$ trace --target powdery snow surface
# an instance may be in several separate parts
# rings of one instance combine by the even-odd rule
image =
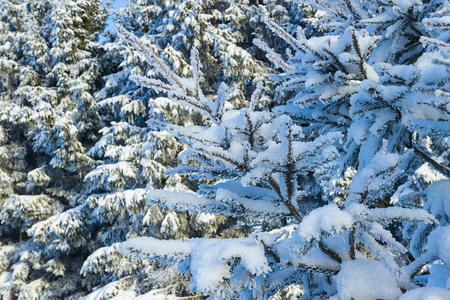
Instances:
[[[148,299],[155,300],[175,300],[179,299],[179,298],[173,295],[169,295],[153,291],[146,294],[138,296],[139,297],[134,298],[134,300],[150,300]],[[123,298],[123,300],[129,299],[131,298]]]
[[[450,299],[450,290],[442,288],[432,287],[426,287],[424,288],[420,288],[414,289],[402,295],[399,299],[400,300],[446,300]]]
[[[401,295],[401,291],[397,284],[395,279],[389,271],[385,268],[381,262],[373,260],[363,259],[343,261],[341,269],[337,276],[337,283],[338,295],[340,300],[348,300],[352,299],[363,300],[375,300],[379,299],[388,300],[396,300]]]
[[[125,255],[132,255],[138,252],[146,255],[152,257],[184,258],[190,255],[190,270],[192,275],[191,284],[191,290],[196,290],[207,293],[214,289],[224,278],[229,278],[231,274],[227,261],[237,258],[240,259],[240,264],[248,271],[253,274],[258,275],[270,270],[264,252],[262,245],[252,238],[226,239],[208,239],[204,238],[192,239],[186,241],[178,240],[160,240],[149,237],[139,237],[130,239],[121,244],[121,252]]]
[[[153,290],[147,293],[142,295],[136,295],[135,291],[128,290],[130,291],[119,290],[119,292],[113,297],[108,299],[113,300],[168,300],[174,300],[179,299],[179,298],[173,295],[168,294],[164,291],[158,290]],[[92,293],[92,296],[83,298],[83,300],[90,300],[105,299],[104,295]]]

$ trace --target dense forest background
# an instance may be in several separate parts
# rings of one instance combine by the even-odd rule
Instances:
[[[450,299],[450,9],[448,0],[258,0],[122,0],[119,10],[100,0],[0,0],[0,299],[226,299],[443,300]]]

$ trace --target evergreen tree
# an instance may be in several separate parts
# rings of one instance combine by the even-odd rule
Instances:
[[[403,291],[422,285],[433,286],[433,281],[426,283],[427,277],[419,274],[423,265],[440,259],[445,265],[445,260],[435,254],[434,235],[427,236],[437,225],[436,219],[418,210],[395,215],[389,212],[422,207],[436,215],[437,211],[432,212],[427,201],[432,201],[424,189],[429,183],[449,175],[448,154],[443,144],[448,138],[449,115],[446,111],[448,96],[443,92],[448,84],[448,70],[440,67],[447,64],[447,36],[438,28],[446,26],[444,15],[448,14],[448,3],[431,1],[424,4],[415,2],[394,2],[394,9],[386,8],[386,4],[377,1],[369,2],[346,1],[332,6],[321,6],[323,20],[317,20],[328,31],[324,36],[308,38],[299,29],[295,38],[271,20],[267,20],[268,27],[290,44],[296,53],[285,61],[282,56],[265,47],[268,56],[283,73],[279,75],[280,88],[287,96],[294,95],[285,107],[279,108],[279,113],[287,113],[306,127],[307,139],[315,139],[328,132],[340,131],[344,135],[338,175],[334,180],[324,182],[322,190],[342,208],[337,211],[368,215],[372,213],[355,210],[357,204],[379,211],[383,226],[371,224],[372,229],[362,229],[366,221],[360,220],[352,225],[333,224],[334,220],[340,222],[345,216],[333,218],[331,212],[334,208],[320,208],[312,212],[300,225],[300,232],[315,224],[327,224],[322,237],[312,235],[306,245],[300,246],[298,252],[304,255],[302,266],[323,276],[307,275],[304,280],[305,298],[326,294],[337,294],[338,299],[363,298],[396,298]],[[399,285],[400,289],[391,289],[392,295],[383,294],[381,289],[372,294],[364,292],[364,284],[370,284],[370,276],[355,286],[352,272],[366,274],[372,263],[365,261],[347,263],[348,259],[358,261],[359,257],[380,260],[391,273],[391,282],[384,285]],[[322,257],[316,254],[318,248],[330,259],[329,268],[324,268]],[[391,54],[384,56],[386,44],[391,45]],[[406,33],[416,26],[420,28],[414,35]],[[397,242],[403,242],[401,249],[382,250],[386,248],[401,246]],[[345,246],[337,244],[336,239],[347,241]],[[333,26],[324,26],[330,19],[334,20]],[[409,231],[418,228],[411,240]],[[334,230],[348,226],[352,230]],[[411,252],[403,246],[410,245]],[[324,212],[322,219],[315,219]],[[358,231],[365,235],[358,238]],[[422,293],[434,293],[431,289]],[[302,245],[305,234],[298,244]],[[342,253],[342,248],[351,252]],[[371,238],[366,234],[375,234]]]
[[[403,293],[423,285],[419,280],[422,266],[434,260],[445,265],[430,278],[438,278],[446,268],[446,257],[440,254],[448,250],[443,244],[445,228],[439,228],[427,239],[422,235],[411,242],[407,228],[434,228],[438,220],[419,206],[416,190],[424,180],[418,172],[425,161],[436,169],[427,173],[429,178],[435,171],[449,175],[445,160],[446,150],[438,145],[448,137],[441,124],[449,124],[445,110],[448,99],[442,90],[448,83],[448,73],[444,71],[431,77],[428,68],[439,69],[439,64],[445,64],[445,42],[425,36],[420,41],[441,47],[439,52],[432,48],[414,59],[414,53],[395,54],[380,58],[374,50],[377,45],[389,40],[389,36],[374,36],[369,29],[362,29],[360,19],[351,18],[321,36],[308,38],[300,31],[295,38],[271,20],[266,21],[269,28],[293,47],[294,53],[287,62],[273,51],[268,50],[268,57],[287,74],[278,77],[285,92],[295,91],[296,95],[286,106],[274,108],[275,115],[259,119],[250,114],[255,104],[239,113],[233,111],[221,112],[226,86],[222,86],[214,103],[203,97],[198,82],[199,74],[194,73],[192,78],[183,78],[170,71],[154,53],[133,35],[123,31],[123,35],[156,66],[167,82],[136,76],[132,79],[140,84],[168,94],[169,98],[196,110],[209,119],[211,127],[190,129],[169,126],[173,132],[191,146],[181,154],[182,164],[173,172],[183,172],[214,181],[220,179],[215,185],[200,185],[198,193],[214,201],[207,206],[234,214],[240,210],[257,215],[285,214],[294,216],[299,225],[263,234],[255,226],[250,237],[237,240],[217,240],[159,241],[152,238],[134,238],[122,244],[122,252],[138,259],[141,255],[166,262],[175,259],[183,265],[182,270],[191,274],[191,288],[218,299],[242,297],[263,298],[283,288],[294,275],[294,283],[303,285],[303,298],[334,296],[338,299],[396,299]],[[315,180],[319,189],[333,204],[316,209],[303,218],[297,199],[307,192],[291,174],[290,170],[308,171],[304,161],[330,166]],[[417,142],[432,139],[431,127],[434,131],[437,147],[424,151]],[[428,11],[429,16],[443,14],[442,4],[434,3]],[[184,201],[170,202],[164,197],[156,201],[181,209]],[[414,244],[424,251],[422,257],[410,252],[407,246]],[[445,295],[446,290],[426,289],[420,292]],[[195,48],[190,57],[195,71],[198,64]],[[305,128],[302,135],[286,114]],[[410,65],[393,65],[402,55]],[[260,194],[256,190],[267,187],[271,189],[262,193],[266,198],[252,198]],[[298,150],[309,150],[311,158],[298,156]],[[381,277],[383,289],[371,289]],[[250,137],[263,141],[261,148],[253,144]],[[417,114],[421,106],[430,107],[425,113]],[[445,19],[439,19],[434,27],[441,26]],[[256,41],[262,48],[269,49],[262,41]],[[241,183],[230,187],[236,177]],[[264,277],[268,264],[272,271]],[[429,56],[439,57],[430,64]],[[259,130],[273,134],[265,137]],[[340,157],[335,145],[344,153]],[[220,265],[227,260],[234,261],[226,265]],[[238,121],[241,114],[249,116]],[[218,273],[211,272],[211,264]],[[229,209],[221,208],[224,202]],[[297,143],[293,136],[301,138]],[[228,118],[232,127],[227,127]]]
[[[9,197],[4,200],[0,214],[2,238],[15,244],[2,247],[5,270],[10,270],[3,281],[1,290],[3,298],[35,299],[39,297],[62,297],[76,288],[76,282],[62,279],[62,274],[71,279],[71,264],[78,261],[63,255],[78,253],[77,245],[59,244],[58,249],[43,249],[39,236],[32,230],[33,226],[52,218],[75,205],[83,175],[93,166],[93,161],[86,154],[86,147],[96,140],[95,132],[101,124],[92,95],[97,87],[99,74],[97,69],[98,35],[104,24],[105,14],[100,9],[100,1],[3,1],[1,5],[2,43],[1,59],[6,71],[2,76],[2,105],[0,109],[2,132],[2,148],[7,158],[2,161],[2,168],[8,168],[10,178]],[[50,235],[44,238],[55,238]]]

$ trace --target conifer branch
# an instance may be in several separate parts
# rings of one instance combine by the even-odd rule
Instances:
[[[145,56],[147,60],[157,67],[157,71],[162,73],[163,76],[169,79],[179,87],[183,89],[183,85],[180,78],[168,68],[164,62],[156,56],[156,54],[151,51],[150,48],[143,44],[141,40],[135,36],[135,35],[128,31],[120,25],[116,24],[117,31],[121,37],[127,41],[131,42],[135,48]]]
[[[342,263],[342,260],[338,254],[334,251],[328,247],[321,241],[319,241],[318,245],[321,250],[327,255],[334,260],[339,263]]]
[[[256,109],[257,103],[259,100],[263,90],[263,86],[262,82],[258,82],[256,86],[256,88],[254,92],[252,93],[250,102],[249,107],[251,111],[254,111]]]
[[[352,4],[350,0],[344,0],[345,4],[349,10],[355,18],[356,20],[360,20],[361,18],[361,16],[357,13]]]
[[[200,86],[201,64],[198,50],[194,47],[191,50],[191,63],[193,70],[193,79],[195,84],[194,95],[197,99],[200,99],[201,95],[202,95],[200,87]]]
[[[356,256],[355,245],[355,227],[353,227],[350,232],[349,235],[349,240],[350,254],[350,258],[354,260]]]
[[[363,56],[360,49],[356,33],[356,31],[353,27],[352,30],[352,37],[353,47],[359,58],[359,65],[361,73],[365,79],[367,78],[367,74],[364,65],[364,61]]]
[[[298,40],[296,39],[281,27],[276,23],[271,20],[268,16],[264,16],[264,21],[269,28],[281,38],[295,49],[299,51],[305,52],[304,48],[303,50],[302,47],[305,45],[298,44]]]
[[[271,174],[270,176],[269,174],[269,182],[270,184],[277,194],[282,202],[283,203],[284,203],[289,210],[292,216],[293,216],[298,220],[296,221],[301,222],[303,218],[302,217],[302,216],[294,206],[294,205],[284,198],[282,194],[281,190],[278,184]]]
[[[245,169],[245,167],[243,166],[238,162],[229,157],[228,157],[224,154],[212,151],[206,149],[201,147],[197,147],[196,149],[202,152],[217,158],[219,158],[239,168],[240,169]]]
[[[336,55],[326,48],[323,48],[322,51],[323,51],[329,55],[333,60],[334,62],[337,66],[339,70],[346,74],[348,73],[345,67],[339,60]]]
[[[446,48],[450,47],[450,44],[447,43],[443,41],[427,37],[423,36],[420,38],[420,42],[424,43],[425,44],[435,45],[436,46]]]
[[[411,146],[415,153],[424,160],[429,163],[437,170],[446,176],[450,178],[450,169],[442,165],[432,158],[418,147],[413,143],[411,141]]]
[[[306,270],[320,273],[328,275],[335,275],[340,271],[338,270],[334,270],[325,268],[321,266],[317,266],[307,265],[303,263],[299,263],[298,266],[298,267]]]

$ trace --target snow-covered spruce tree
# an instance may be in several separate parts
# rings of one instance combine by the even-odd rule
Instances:
[[[167,169],[176,166],[176,157],[182,144],[164,129],[164,121],[181,125],[204,124],[206,118],[193,110],[162,98],[154,99],[155,91],[139,86],[127,78],[132,74],[140,74],[151,77],[160,76],[147,64],[143,55],[116,42],[113,34],[104,47],[106,52],[102,66],[109,66],[105,87],[96,95],[100,115],[106,126],[101,131],[102,137],[87,154],[96,161],[97,167],[87,174],[84,180],[88,201],[70,216],[82,224],[89,224],[92,236],[99,236],[87,247],[89,252],[101,247],[106,247],[98,253],[117,253],[116,247],[107,247],[134,235],[148,235],[159,238],[186,238],[194,236],[231,236],[242,235],[242,228],[235,226],[236,220],[218,215],[214,217],[176,211],[149,204],[137,205],[128,197],[134,193],[141,193],[145,188],[184,191],[190,186],[183,175],[174,173],[162,175]],[[245,53],[243,58],[250,69],[262,69],[262,62],[248,54],[255,50],[251,42],[253,29],[261,30],[265,27],[254,25],[261,22],[254,6],[232,1],[205,2],[179,1],[173,2],[133,1],[115,19],[143,39],[152,50],[171,62],[177,74],[192,75],[192,69],[185,59],[194,40],[209,39],[200,53],[201,59],[210,63],[209,73],[221,64],[229,71],[218,70],[215,75],[201,77],[201,86],[206,89],[205,93],[208,98],[222,75],[235,86],[233,102],[243,105],[242,98],[251,89],[250,80],[236,77],[246,73],[236,67],[242,59],[236,54]],[[97,265],[84,269],[83,273],[90,288],[94,289],[98,286],[105,286],[94,293],[100,297],[109,297],[149,275],[134,268],[130,269],[131,263],[119,255],[111,255],[123,263],[111,263],[118,268],[104,268],[111,261],[98,258]],[[266,9],[281,22],[292,18],[300,18],[298,13],[304,6],[288,1],[280,1],[257,9]],[[147,284],[137,284],[136,294],[151,288],[155,288],[155,283],[149,280]],[[235,16],[227,13],[231,11],[239,11]],[[201,34],[206,27],[210,35]],[[193,5],[195,9],[188,11],[184,9]],[[237,50],[232,56],[227,49]],[[246,22],[253,15],[257,20]],[[225,13],[218,8],[227,8]],[[149,32],[148,28],[158,28]],[[121,278],[134,273],[125,279]],[[214,26],[220,23],[220,28]]]
[[[436,225],[435,217],[419,209],[405,208],[418,204],[402,196],[402,202],[396,200],[402,183],[415,180],[414,173],[418,166],[417,157],[411,154],[419,151],[407,139],[399,144],[414,149],[404,152],[401,146],[393,147],[390,143],[393,132],[374,132],[375,149],[361,157],[349,155],[343,157],[341,167],[350,176],[341,182],[341,191],[331,187],[328,178],[316,176],[321,173],[333,178],[333,159],[337,156],[333,146],[326,151],[311,151],[323,155],[329,168],[318,172],[312,177],[324,179],[319,190],[327,192],[339,191],[338,203],[341,208],[331,205],[312,212],[301,224],[297,232],[293,226],[267,234],[253,234],[253,238],[240,239],[236,245],[226,240],[230,248],[221,240],[192,239],[188,241],[163,241],[152,238],[130,240],[122,245],[122,252],[129,255],[137,250],[138,257],[145,252],[151,259],[165,257],[167,262],[180,259],[183,263],[179,269],[191,274],[191,290],[197,290],[217,298],[234,297],[238,294],[251,298],[272,294],[290,283],[302,283],[305,298],[317,296],[328,297],[333,295],[345,299],[353,297],[396,298],[403,292],[415,286],[411,279],[417,278],[413,267],[419,261],[407,250],[408,235],[401,236],[398,229],[414,223]],[[293,105],[276,109],[278,116],[274,115],[253,134],[238,134],[247,131],[262,120],[250,115],[256,106],[252,104],[238,113],[232,110],[220,115],[218,109],[223,91],[219,90],[216,101],[211,103],[198,92],[194,81],[179,77],[169,69],[140,41],[133,38],[137,49],[147,54],[150,61],[162,68],[160,72],[169,83],[138,76],[133,78],[141,84],[169,94],[173,101],[185,103],[209,118],[212,128],[194,127],[187,130],[179,126],[169,126],[171,131],[191,146],[180,156],[184,165],[172,171],[188,173],[208,184],[199,186],[198,194],[204,195],[196,205],[232,214],[240,212],[262,219],[260,209],[264,207],[266,218],[275,219],[273,214],[291,214],[300,222],[302,210],[297,202],[305,193],[298,191],[289,168],[301,173],[310,171],[304,161],[298,167],[296,159],[289,158],[289,153],[298,158],[296,150],[309,147],[292,147],[303,135],[282,112],[291,112],[296,123],[313,125],[303,132],[312,150],[328,134],[337,130],[343,133],[346,153],[364,153],[358,149],[367,142],[363,137],[357,143],[349,129],[359,118],[352,111],[365,84],[370,81],[380,83],[380,69],[370,66],[369,61],[373,47],[367,45],[382,38],[370,36],[367,31],[350,28],[317,38],[317,43],[306,44],[307,59],[303,61],[297,56],[286,64],[271,51],[270,56],[281,66],[299,66],[309,71],[315,70],[308,65],[318,61],[314,66],[332,74],[326,67],[341,63],[338,84],[333,84],[333,77],[320,86],[320,73],[305,73],[311,80],[309,88],[303,91],[304,95],[312,94],[312,100],[323,94],[312,92],[316,84],[326,92],[322,102],[315,103],[305,97],[300,99],[317,105],[315,114],[323,108],[325,123],[314,123],[312,118],[302,121],[302,112]],[[150,200],[182,210],[183,201],[173,194],[174,203],[157,193]],[[303,44],[269,21],[270,26],[295,47]],[[366,294],[379,276],[385,277],[385,289]],[[224,268],[220,261],[240,256],[240,261]],[[218,272],[206,278],[209,266],[214,266]],[[285,159],[282,154],[275,160],[273,153],[275,149],[287,154]],[[269,275],[262,275],[269,261],[272,271]],[[198,66],[194,49],[191,59],[192,66]],[[283,210],[267,212],[279,203]],[[376,269],[376,277],[367,276],[368,270]],[[349,279],[349,270],[358,270],[357,275]],[[405,119],[409,120],[414,111],[406,110]],[[276,133],[269,139],[264,132]],[[250,143],[256,137],[262,144]],[[264,258],[261,246],[269,259]],[[249,251],[243,251],[243,242]],[[208,246],[215,255],[209,255]],[[334,119],[348,120],[340,123]],[[360,129],[357,124],[352,130]],[[204,264],[205,257],[211,258]],[[390,206],[397,201],[395,208]],[[392,204],[387,201],[391,196]],[[273,147],[271,152],[267,144]]]
[[[86,154],[86,147],[96,139],[94,134],[100,123],[92,96],[98,82],[97,59],[98,49],[97,38],[105,19],[105,14],[100,8],[100,1],[1,1],[2,46],[0,51],[2,66],[1,84],[2,92],[2,104],[0,108],[0,119],[3,136],[1,148],[9,150],[7,159],[2,160],[2,169],[6,168],[13,185],[9,196],[2,205],[0,214],[2,243],[13,243],[1,246],[2,280],[0,291],[2,298],[35,299],[39,297],[61,297],[78,288],[73,278],[72,264],[77,262],[76,257],[67,258],[67,254],[80,255],[76,243],[69,244],[61,240],[57,249],[44,249],[39,239],[31,229],[34,224],[42,222],[74,206],[82,177],[92,166],[92,160]],[[53,231],[72,231],[67,223],[63,228],[53,227]],[[46,238],[54,239],[50,233]],[[62,281],[62,274],[67,277]]]
[[[220,299],[255,293],[255,297],[265,295],[264,289],[259,289],[254,277],[267,268],[265,257],[257,257],[257,261],[241,264],[232,258],[240,256],[241,249],[254,249],[258,255],[264,253],[264,247],[256,241],[254,236],[246,238],[218,240],[207,238],[213,236],[221,217],[212,213],[218,213],[231,217],[240,217],[250,235],[265,229],[301,220],[306,207],[314,205],[306,191],[301,192],[298,186],[308,173],[335,167],[331,163],[337,154],[333,145],[339,138],[339,134],[330,134],[309,144],[301,142],[302,135],[301,128],[293,125],[289,117],[275,117],[271,112],[263,110],[258,104],[262,86],[258,86],[251,98],[249,107],[233,110],[230,101],[231,94],[227,85],[221,84],[214,101],[205,97],[200,85],[202,67],[198,50],[193,47],[191,54],[192,77],[181,77],[173,72],[144,42],[120,27],[119,31],[154,68],[164,80],[153,79],[139,75],[132,75],[133,80],[138,84],[167,95],[170,101],[201,114],[205,119],[203,125],[181,126],[177,124],[167,124],[165,129],[189,146],[180,155],[180,164],[167,174],[187,174],[193,182],[197,182],[196,193],[186,193],[157,190],[150,186],[146,189],[132,189],[100,197],[98,206],[105,218],[109,212],[114,219],[117,214],[105,201],[116,207],[138,208],[153,205],[170,208],[177,212],[184,211],[197,216],[194,220],[194,235],[205,238],[191,239],[186,242],[167,241],[175,246],[172,252],[167,253],[168,259],[158,260],[158,268],[147,260],[140,260],[147,267],[141,268],[126,265],[108,269],[111,273],[122,278],[92,293],[101,297],[118,293],[124,280],[138,280],[154,294],[157,287],[165,287],[158,292],[182,295],[189,291],[187,282],[183,290],[176,290],[172,285],[168,286],[165,277],[158,282],[155,278],[168,263],[182,259],[184,265],[190,263],[184,259],[190,253],[178,252],[179,245],[199,244],[195,254],[190,257],[200,264],[202,251],[211,251],[211,260],[199,266],[198,275],[193,269],[190,287],[191,292],[199,291]],[[82,270],[87,277],[94,273],[104,273],[105,264],[109,264],[108,256],[116,257],[117,261],[130,261],[127,245],[133,241],[99,249],[88,258]],[[232,288],[220,284],[227,266],[220,260],[233,260],[244,277],[235,278]],[[146,231],[138,231],[134,234],[153,236],[147,239],[150,249],[149,255],[153,255],[153,245],[161,245],[161,256],[165,255],[165,241],[156,239],[151,227]],[[177,218],[166,216],[164,223],[171,224],[163,238],[183,238],[169,233],[176,233],[184,224]],[[142,221],[147,226],[152,225],[147,222],[157,210],[149,208]],[[208,263],[213,269],[210,280],[203,281]],[[229,255],[226,251],[214,254],[216,248],[231,244]],[[223,238],[237,236],[233,231],[225,231],[218,235]],[[137,269],[148,278],[142,278],[124,275],[137,273]],[[323,157],[309,158],[316,152],[324,153]],[[249,259],[254,253],[242,253]],[[188,273],[183,275],[185,280],[189,278]],[[203,248],[211,242],[211,248]],[[248,277],[248,285],[243,279]],[[137,258],[131,256],[134,263]]]
[[[334,199],[340,209],[333,204],[314,211],[299,225],[300,236],[295,243],[298,247],[292,256],[313,273],[304,277],[305,298],[336,294],[337,299],[396,299],[402,292],[412,289],[408,294],[415,298],[422,293],[447,298],[448,290],[431,289],[413,290],[419,286],[450,288],[435,278],[448,278],[448,267],[445,244],[445,224],[446,213],[441,199],[433,192],[437,186],[446,189],[449,180],[436,183],[424,190],[429,183],[450,176],[448,163],[449,113],[448,34],[441,29],[448,27],[448,3],[441,1],[419,2],[394,2],[394,9],[390,10],[378,2],[342,1],[324,8],[325,21],[335,20],[325,36],[306,38],[300,28],[294,38],[273,21],[267,20],[268,27],[289,43],[295,52],[287,61],[260,41],[255,42],[266,49],[268,56],[283,73],[277,76],[287,97],[294,95],[285,107],[276,109],[279,114],[288,113],[298,122],[305,125],[304,132],[309,141],[329,132],[343,132],[342,156],[340,160],[340,179],[334,181],[336,188],[327,180],[322,187],[330,200]],[[389,278],[380,289],[369,288],[382,277]],[[413,35],[403,34],[416,26],[421,29]],[[394,42],[391,53],[386,56],[385,46]],[[437,266],[434,273],[427,275],[431,263]],[[379,273],[371,279],[370,273],[377,268]],[[343,225],[346,213],[350,214],[347,225]],[[422,211],[418,207],[426,208],[433,216]],[[388,27],[393,19],[396,29]],[[332,217],[333,210],[342,216]],[[373,218],[374,211],[378,214],[378,220]],[[435,233],[428,235],[436,227]]]
[[[279,22],[289,24],[300,19],[304,16],[310,14],[311,8],[298,2],[289,0],[269,1],[244,1],[224,0],[214,1],[210,0],[194,1],[190,0],[174,1],[135,0],[129,2],[127,7],[121,10],[116,20],[128,30],[147,41],[154,51],[158,53],[172,65],[176,73],[183,76],[191,76],[189,61],[190,49],[194,46],[198,48],[202,60],[205,64],[205,77],[201,83],[205,94],[214,94],[221,81],[227,83],[235,94],[232,101],[239,106],[244,106],[255,87],[254,83],[262,80],[267,73],[268,65],[264,57],[252,43],[253,38],[257,37],[264,38],[272,45],[278,38],[269,35],[260,18],[262,12],[266,13]]]

